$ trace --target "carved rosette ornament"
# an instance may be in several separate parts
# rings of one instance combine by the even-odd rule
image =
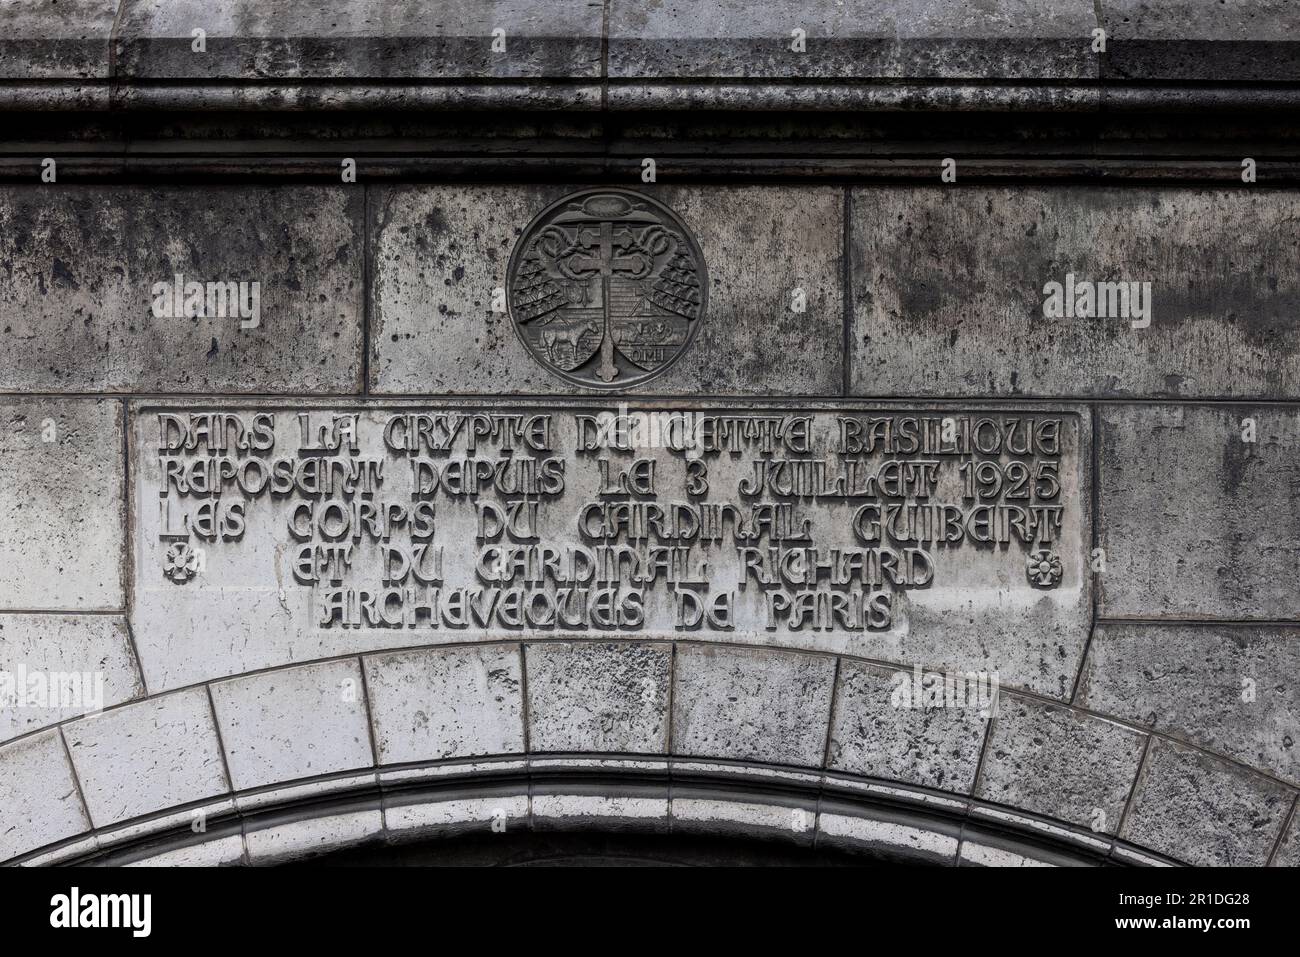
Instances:
[[[1063,569],[1060,558],[1054,553],[1046,549],[1039,549],[1032,552],[1027,558],[1027,575],[1030,583],[1037,587],[1044,588],[1054,587],[1062,581]]]
[[[671,210],[647,196],[621,189],[603,188],[569,194],[534,217],[512,252],[507,275],[507,295],[513,325],[525,347],[544,366],[573,385],[612,390],[639,385],[665,370],[684,353],[695,337],[705,314],[708,282],[703,257],[693,236]]]
[[[191,546],[183,542],[175,542],[168,547],[164,560],[164,575],[175,584],[184,584],[193,578],[198,568],[198,555]]]

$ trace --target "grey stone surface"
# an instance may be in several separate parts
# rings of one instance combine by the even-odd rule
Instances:
[[[756,82],[743,79],[696,79],[617,83],[610,86],[607,97],[609,108],[623,113],[640,110],[774,112],[786,113],[911,112],[940,113],[944,111],[1029,111],[1065,113],[1096,110],[1102,93],[1096,86],[1083,86],[1074,81],[1056,83],[926,79],[863,83],[797,78]],[[1134,98],[1139,106],[1151,100],[1140,92]],[[855,171],[872,169],[873,164],[851,164]],[[1199,103],[1207,99],[1193,93],[1190,98]],[[971,59],[980,59],[983,54],[974,49]],[[888,162],[891,172],[899,169]]]
[[[986,838],[980,841],[966,839],[962,840],[959,851],[958,866],[975,867],[1021,868],[1026,867],[1050,867],[1058,865],[1045,857],[1030,856],[1020,851],[998,846]]]
[[[1259,866],[1265,863],[1294,800],[1295,793],[1276,782],[1168,740],[1154,738],[1131,807],[1120,836],[1193,865]]]
[[[988,415],[994,421],[1018,421],[1022,434],[1028,420],[1061,421],[1059,455],[1035,458],[1059,462],[1060,495],[1040,500],[1062,505],[1062,524],[1053,551],[1061,560],[1062,578],[1051,590],[1032,587],[1025,574],[1027,546],[941,553],[943,571],[936,574],[936,587],[904,591],[894,617],[906,616],[907,626],[880,633],[858,633],[849,638],[807,645],[822,650],[843,650],[862,657],[952,671],[996,673],[1002,687],[1017,687],[1064,700],[1071,692],[1091,621],[1091,577],[1086,573],[1090,544],[1086,530],[1091,525],[1090,460],[1090,421],[1083,408],[1052,406],[1028,412],[1006,408]],[[955,421],[985,419],[984,414],[947,407]],[[949,488],[953,500],[965,493]]]
[[[240,0],[206,4],[187,0],[12,0],[7,11],[8,34],[0,43],[0,76],[27,83],[1,91],[25,107],[135,108],[160,105],[253,110],[488,107],[522,110],[636,108],[654,103],[676,109],[871,108],[1096,110],[1110,104],[1160,106],[1164,89],[1142,82],[1188,80],[1215,85],[1196,102],[1215,104],[1217,93],[1243,83],[1282,83],[1300,76],[1293,11],[1285,0],[1230,4],[1210,0],[1089,2],[1085,0],[990,0],[975,6],[950,0],[810,0],[794,8],[759,0],[614,0],[604,5],[582,0],[453,0],[433,11],[376,0],[348,0],[323,7],[300,0],[271,4]],[[1092,31],[1102,25],[1108,32],[1106,51],[1091,51]],[[792,51],[791,31],[806,31],[806,51]],[[492,30],[505,30],[505,50],[494,51]],[[204,29],[205,48],[193,49],[195,29]],[[844,82],[874,79],[896,81],[887,85]]]
[[[517,111],[525,115],[543,111],[593,111],[601,106],[601,87],[595,82],[474,79],[439,81],[374,79],[362,81],[297,78],[276,82],[252,82],[236,77],[211,81],[196,79],[160,83],[151,79],[123,81],[113,88],[114,101],[122,108],[137,111],[187,111],[278,114],[306,111],[345,112],[353,117],[382,112],[405,113],[433,111],[444,113],[488,111],[498,114]],[[79,87],[72,90],[22,87],[10,91],[10,101],[23,108],[63,106],[68,100],[75,104],[88,98]],[[337,160],[329,160],[330,176],[337,176]],[[375,168],[362,163],[359,167],[360,177]]]
[[[1101,58],[1103,78],[1114,80],[1139,80],[1206,81],[1210,80],[1283,81],[1300,79],[1300,46],[1296,43],[1299,20],[1294,5],[1284,0],[1253,0],[1249,3],[1224,3],[1219,0],[1098,0],[1100,23],[1107,31],[1107,50]]]
[[[1081,188],[1077,187],[953,188],[936,185],[916,188],[856,188],[851,191],[852,350],[851,390],[860,395],[1045,396],[1297,397],[1300,393],[1300,284],[1292,267],[1292,252],[1300,237],[1295,196],[1274,191]],[[1071,273],[1077,282],[1150,282],[1150,326],[1134,329],[1131,318],[1045,318],[1044,290],[1049,281],[1065,285]],[[1223,242],[1226,223],[1236,224],[1232,243]]]
[[[751,760],[816,767],[822,765],[836,661],[829,657],[759,649],[722,648],[684,644],[678,646],[674,689],[672,752],[679,755]]]
[[[299,778],[239,793],[232,802],[239,811],[248,813],[295,802],[307,803],[331,800],[359,788],[370,789],[377,784],[377,774],[370,766],[343,773],[330,773],[323,777]]]
[[[229,788],[206,690],[199,687],[138,702],[98,715],[78,719],[63,728],[91,819],[97,828],[227,792]]]
[[[987,723],[977,708],[926,707],[894,693],[902,684],[913,685],[914,676],[911,670],[884,668],[846,659],[841,661],[832,722],[828,768],[917,784],[968,794],[973,785]]]
[[[129,867],[203,867],[232,866],[244,863],[244,843],[242,834],[234,834],[164,851],[153,855],[122,864]]]
[[[1277,620],[1295,618],[1300,610],[1300,577],[1296,573],[1300,544],[1300,511],[1296,507],[1296,484],[1300,479],[1300,413],[1290,407],[1239,405],[1106,405],[1100,409],[1099,529],[1108,569],[1100,577],[1100,608],[1102,616],[1146,618],[1212,618]],[[1243,441],[1245,419],[1254,419],[1256,442]]]
[[[535,788],[532,798],[531,824],[537,830],[583,830],[594,829],[610,832],[625,832],[629,831],[666,833],[669,829],[669,800],[667,787],[644,788],[633,794],[612,796],[567,789],[560,786]]]
[[[1116,848],[1115,839],[1106,833],[1092,830],[1092,826],[1066,825],[1051,817],[1002,807],[984,802],[975,802],[970,805],[971,818],[979,821],[984,825],[1015,828],[1033,837],[1062,842],[1074,849],[1091,854],[1111,854]],[[1066,850],[1058,845],[1058,850]]]
[[[132,78],[400,79],[600,77],[601,7],[581,0],[496,0],[489,4],[468,0],[447,0],[432,8],[373,0],[360,0],[324,5],[303,0],[267,4],[254,0],[231,0],[216,4],[184,0],[125,0],[116,47],[120,72]],[[197,27],[207,31],[207,51],[199,55],[191,50],[191,31]],[[492,51],[494,29],[505,30],[505,51]]]
[[[773,395],[832,395],[841,392],[842,314],[841,273],[842,192],[827,188],[711,188],[640,186],[636,188],[668,205],[694,234],[701,248],[709,279],[707,312],[694,343],[671,368],[632,392],[636,394]],[[371,385],[375,393],[572,394],[576,389],[532,359],[518,339],[507,314],[492,312],[493,289],[505,287],[508,261],[515,242],[533,216],[577,187],[544,186],[440,187],[413,186],[375,189],[371,250],[373,260]],[[796,288],[806,293],[806,311],[797,314],[791,308]],[[636,182],[640,159],[629,161],[629,180]]]
[[[531,751],[664,753],[667,747],[669,690],[671,682],[671,645],[636,642],[533,643],[524,648],[528,679],[529,742]]]
[[[508,260],[514,243],[531,217],[567,191],[560,187],[441,187],[380,187],[372,192],[374,208],[371,243],[373,269],[370,385],[375,392],[485,392],[503,388],[527,392],[566,392],[570,387],[533,361],[515,335],[508,314],[492,312],[494,289],[505,289]]]
[[[1289,826],[1281,841],[1271,862],[1271,866],[1284,867],[1300,867],[1300,814],[1297,814],[1293,808]]]
[[[817,815],[818,847],[841,847],[863,851],[911,863],[951,865],[956,857],[959,843],[955,827],[951,833],[944,833],[933,826],[932,822],[925,822],[926,826],[913,826],[903,816],[896,819],[884,814],[877,817],[866,817],[848,813],[835,813],[822,807]]]
[[[1112,857],[1116,862],[1126,866],[1149,867],[1172,867],[1177,865],[1171,858],[1155,855],[1145,850],[1141,850],[1117,841],[1112,852]]]
[[[8,681],[0,674],[0,685],[12,682],[13,698],[0,691],[0,742],[98,709],[109,708],[144,694],[144,688],[130,643],[124,616],[30,615],[0,614],[0,672],[7,673]]]
[[[517,753],[524,751],[522,669],[518,645],[488,645],[480,647],[401,652],[363,658],[380,765],[471,756]]]
[[[786,798],[768,796],[761,800],[732,799],[687,787],[675,787],[670,804],[671,831],[684,834],[732,835],[763,840],[785,841],[804,846],[811,846],[816,837],[817,817],[815,802],[802,801],[797,797]]]
[[[1146,736],[1103,719],[1013,695],[1001,695],[975,795],[1093,829],[1100,833],[1115,833],[1135,782]]]
[[[243,790],[302,778],[373,766],[374,760],[367,718],[366,693],[359,664],[354,658],[280,670],[214,683],[210,690],[234,789]]]
[[[338,814],[300,819],[277,820],[265,827],[245,830],[245,843],[249,862],[256,865],[271,865],[309,858],[324,853],[355,846],[373,840],[378,840],[383,830],[383,814],[377,807],[359,809]]]
[[[121,404],[107,399],[0,398],[0,610],[120,610],[124,604],[123,571],[125,544],[123,524],[124,475]],[[10,365],[10,355],[0,365],[0,378]]]
[[[1300,628],[1228,626],[1130,625],[1100,623],[1094,633],[1076,701],[1084,707],[1131,721],[1197,744],[1295,784],[1300,784],[1300,758],[1297,754],[1300,731]]]
[[[8,358],[0,367],[0,389],[21,392],[360,392],[362,304],[363,204],[361,189],[297,187],[88,187],[59,185],[42,188],[15,185],[0,190],[0,259],[9,264],[0,281],[0,326]],[[187,283],[260,283],[258,326],[240,318],[156,317],[154,285],[174,282],[177,274]]]
[[[385,824],[390,838],[398,842],[474,833],[491,834],[494,822],[498,828],[504,827],[507,833],[529,828],[530,800],[528,793],[518,794],[501,792],[484,796],[451,797],[446,800],[414,800],[401,792],[389,792],[383,802]]]
[[[934,0],[901,5],[890,0],[811,0],[795,7],[758,0],[663,0],[649,4],[633,0],[613,0],[610,6],[609,76],[620,79],[745,77],[750,78],[930,78],[951,79],[1002,77],[1053,79],[1096,77],[1097,68],[1087,46],[1096,17],[1087,0],[1053,0],[1049,4],[1009,0],[978,6]],[[805,31],[805,53],[792,50],[794,29]]]
[[[182,829],[192,801],[226,813],[296,808],[249,840],[253,861],[280,861],[379,836],[379,784],[392,831],[403,838],[483,830],[502,808],[512,827],[668,826],[668,797],[554,783],[568,775],[689,783],[671,813],[682,832],[763,834],[811,843],[808,803],[826,765],[847,808],[822,814],[821,838],[984,864],[1057,863],[993,839],[1013,832],[1093,851],[1088,824],[1135,841],[1114,860],[1139,860],[1144,848],[1202,863],[1296,863],[1297,626],[1300,621],[1300,459],[1297,215],[1291,191],[1190,188],[857,188],[793,185],[880,169],[916,144],[876,145],[907,125],[835,119],[808,160],[783,154],[803,125],[730,124],[728,165],[791,175],[782,185],[674,184],[709,160],[700,125],[653,115],[599,136],[601,119],[509,120],[464,153],[464,116],[430,158],[395,152],[384,171],[463,169],[518,142],[531,122],[564,167],[466,183],[357,187],[10,186],[0,196],[0,614],[0,666],[104,669],[108,714],[65,726],[90,811],[82,810],[60,737],[42,729],[81,710],[0,711],[0,770],[0,857],[105,828],[55,853],[68,858]],[[619,400],[578,394],[531,359],[490,303],[521,230],[546,203],[587,183],[555,181],[581,168],[665,201],[699,238],[710,282],[703,332],[679,363],[631,396],[645,409],[808,415],[819,430],[840,414],[1044,415],[1062,418],[1062,587],[1027,581],[1022,546],[937,548],[935,586],[891,590],[893,618],[884,627],[774,626],[760,615],[767,589],[734,574],[744,536],[705,547],[709,587],[737,587],[735,626],[677,627],[663,581],[647,589],[643,621],[526,626],[503,619],[472,511],[496,492],[433,494],[449,589],[468,590],[463,620],[321,623],[322,584],[304,584],[293,507],[337,499],[412,502],[404,453],[383,447],[383,424],[396,413],[541,412],[554,416],[566,488],[542,496],[539,543],[593,545],[575,522],[583,502],[745,500],[737,481],[770,453],[711,454],[708,494],[682,490],[686,457],[655,447],[656,493],[600,492],[595,460],[625,463],[635,452],[576,453],[570,413],[614,410]],[[610,2],[610,107],[990,107],[995,97],[1067,110],[1128,90],[1156,97],[1166,76],[1271,81],[1268,97],[1293,96],[1287,12],[1269,0],[1250,14],[1178,2],[1187,19],[1127,0],[1100,8],[1136,19],[1116,31],[1111,59],[1085,52],[1096,7],[1082,0],[895,5],[857,0],[784,9],[736,0]],[[210,95],[239,110],[462,103],[600,106],[599,4],[445,4],[434,17],[357,0],[333,8],[125,0],[115,105],[188,107]],[[383,457],[384,484],[378,492],[248,496],[248,528],[214,541],[190,535],[205,561],[191,582],[169,582],[157,412],[275,412],[276,458],[301,459],[297,413],[359,412],[362,456]],[[0,100],[11,104],[28,81],[57,95],[102,91],[103,5],[62,0],[63,23],[44,0],[30,0],[0,45]],[[1036,695],[1004,694],[972,802],[986,718],[960,710],[893,708],[893,672],[934,668],[996,671],[1004,684]],[[237,320],[159,320],[150,313],[152,283],[179,272],[193,280],[256,279],[265,286],[259,329],[240,332]],[[1066,276],[1153,282],[1154,321],[1043,319],[1042,285]],[[773,492],[812,518],[817,547],[860,547],[841,496]],[[910,824],[851,813],[870,801],[920,807],[922,786],[939,813],[963,820],[964,847]],[[377,534],[361,532],[347,587],[384,588]],[[431,454],[441,469],[476,454],[512,465],[539,457],[484,443]],[[637,185],[640,140],[674,144],[657,186]],[[1149,135],[1205,176],[1219,175],[1175,140],[1188,126],[1163,119]],[[285,119],[246,123],[224,117],[203,128],[231,136],[301,128]],[[1086,565],[1095,525],[1108,555],[1097,603]],[[360,122],[366,135],[443,126],[382,116]],[[356,808],[315,821],[298,811],[365,791]],[[1044,169],[1084,170],[1055,159],[1056,132],[1032,146]],[[207,56],[191,54],[186,20],[212,25]],[[206,170],[210,157],[180,149],[157,160]],[[501,19],[513,51],[498,61],[485,48]],[[1109,168],[1128,147],[1111,140],[1085,173]],[[948,459],[935,499],[963,500]],[[229,840],[180,860],[244,857]],[[1206,134],[1212,157],[1250,127]],[[787,51],[793,26],[809,27],[809,54]],[[788,454],[839,463],[827,446]],[[124,502],[124,444],[137,482]],[[202,493],[164,502],[194,514]],[[1259,441],[1241,441],[1242,418],[1258,422]],[[807,312],[789,309],[795,287],[809,293]],[[122,436],[123,392],[136,419]],[[1102,63],[1115,89],[1090,83]],[[47,417],[57,439],[37,442]]]
[[[0,861],[79,834],[90,826],[58,729],[36,734],[0,748],[0,808],[4,808],[0,823]]]
[[[160,450],[164,428],[171,446],[206,422],[191,403],[135,406],[132,426],[135,538],[131,623],[147,685],[154,691],[261,669],[383,648],[499,640],[504,629],[522,640],[613,633],[659,638],[673,634],[738,644],[766,644],[967,671],[998,672],[1000,682],[1066,699],[1072,690],[1091,619],[1089,451],[1089,419],[1072,406],[996,411],[733,402],[685,407],[702,433],[743,415],[789,434],[791,458],[760,482],[778,490],[798,481],[817,493],[789,506],[797,535],[784,560],[799,566],[777,575],[766,531],[754,551],[741,549],[771,506],[750,501],[788,498],[787,491],[745,492],[766,461],[761,439],[738,437],[732,449],[705,452],[709,497],[696,518],[691,503],[693,449],[672,442],[672,430],[647,427],[635,450],[591,448],[607,403],[558,398],[549,400],[429,399],[350,406],[269,402],[224,403],[222,412],[273,447],[258,455],[235,449],[236,476],[251,476],[239,534],[202,531],[202,502],[185,477],[209,458],[206,448]],[[921,507],[916,522],[927,556],[911,553],[908,512],[892,517],[861,500],[861,491],[892,467],[880,446],[851,453],[855,469],[844,465],[840,429],[851,425],[927,432],[929,480],[909,485],[902,498],[945,510],[945,543],[938,545],[938,513]],[[677,593],[661,571],[652,577],[622,561],[621,581],[639,577],[637,607],[602,616],[607,589],[563,586],[591,584],[596,567],[629,543],[643,549],[672,544],[685,565],[675,574],[730,600],[730,620],[679,621]],[[509,507],[514,481],[526,482],[532,463],[503,448],[505,431],[471,440],[474,429],[513,418],[549,425],[537,457],[563,475],[563,487],[540,482],[536,526],[518,545],[480,528],[479,506]],[[1011,507],[996,514],[966,500],[961,470],[992,454],[1009,461],[1006,444],[1042,474],[1022,473],[1022,493],[1061,519],[1049,532],[1023,510],[1015,533]],[[605,512],[600,463],[614,462],[609,481],[632,454],[655,465],[654,508],[670,509],[661,533],[618,527],[621,509]],[[436,516],[429,532],[406,506],[417,498],[406,436],[421,445],[419,422],[454,424],[449,459],[425,456],[445,484],[422,493]],[[302,461],[338,466],[350,461],[384,466],[373,495],[312,491],[311,474],[277,492],[270,479]],[[815,595],[808,546],[835,550],[843,614],[834,620],[800,595]],[[300,413],[319,430],[337,414],[356,424],[357,456],[303,452]],[[665,423],[665,409],[683,427],[683,404],[626,402],[626,422]],[[1050,538],[1060,576],[1040,584],[1026,570],[1040,535]],[[455,490],[465,461],[493,462],[493,479],[471,496]],[[982,453],[941,441],[945,418],[955,432],[979,433],[1004,451]],[[350,549],[336,570],[313,578],[312,564],[337,542]],[[439,579],[419,582],[410,570],[384,570],[392,547]],[[178,576],[168,556],[184,545],[204,558],[192,575]],[[542,621],[525,613],[524,593],[541,594]],[[790,614],[767,607],[772,585],[781,586]],[[802,466],[804,460],[825,463],[825,491]],[[537,572],[547,548],[559,571]],[[646,550],[643,565],[672,556]],[[377,523],[396,509],[387,537]],[[266,458],[272,475],[250,468]]]
[[[119,4],[116,0],[15,0],[4,5],[4,35],[0,40],[0,78],[8,80],[74,80],[105,79],[110,72],[109,43],[115,15]]]

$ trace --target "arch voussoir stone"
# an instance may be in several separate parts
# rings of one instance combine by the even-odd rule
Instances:
[[[31,734],[0,748],[8,826],[0,848],[14,862],[278,863],[368,844],[398,844],[502,832],[591,831],[725,836],[835,849],[871,857],[964,865],[1026,863],[1157,863],[1267,858],[1295,792],[1195,749],[1160,740],[1148,746],[1148,732],[1036,696],[1003,690],[989,714],[897,706],[891,695],[912,673],[877,662],[777,649],[661,640],[510,641],[404,649],[277,668],[149,697]],[[1187,830],[1205,797],[1162,794],[1190,775],[1230,794],[1240,812]],[[1276,827],[1239,852],[1234,832],[1248,814],[1276,817]]]

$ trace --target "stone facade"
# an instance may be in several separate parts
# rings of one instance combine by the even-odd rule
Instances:
[[[749,838],[876,857],[967,866],[1094,863],[1293,866],[1300,860],[1300,414],[1300,277],[1295,266],[1300,180],[1279,161],[1277,189],[1246,188],[1230,143],[1217,181],[1174,181],[1191,148],[1131,184],[1056,178],[1051,156],[1022,156],[1024,173],[970,132],[971,168],[1021,181],[942,182],[939,161],[899,147],[892,181],[876,175],[890,148],[875,136],[850,170],[831,133],[797,162],[771,146],[801,111],[905,105],[949,124],[966,109],[1033,105],[1051,120],[1132,100],[1136,82],[1193,80],[1208,100],[1265,80],[1284,98],[1300,70],[1279,4],[1246,25],[1216,24],[1217,4],[1174,26],[1145,4],[1058,0],[979,29],[955,3],[811,3],[803,30],[826,45],[803,61],[786,55],[787,20],[742,0],[697,5],[538,3],[456,4],[440,35],[357,0],[333,24],[302,3],[249,19],[248,4],[75,3],[61,27],[35,2],[0,45],[10,109],[103,110],[114,119],[195,106],[235,111],[247,139],[290,142],[294,169],[259,168],[229,142],[200,162],[169,148],[210,134],[196,114],[176,140],[153,128],[138,156],[109,162],[121,131],[98,132],[46,183],[14,134],[0,204],[0,675],[84,675],[96,695],[50,704],[0,697],[0,861],[253,865],[476,832],[604,830]],[[962,540],[917,539],[934,577],[877,570],[884,606],[818,604],[808,625],[771,597],[800,591],[757,570],[782,536],[732,537],[684,589],[647,584],[642,607],[569,625],[479,607],[390,620],[319,565],[332,545],[369,535],[349,574],[402,591],[415,580],[380,567],[382,536],[346,503],[384,501],[372,491],[321,492],[291,471],[307,458],[348,469],[371,460],[407,523],[393,541],[438,548],[438,587],[499,596],[479,564],[491,542],[597,549],[624,539],[582,532],[579,508],[593,502],[792,504],[787,546],[874,550],[868,502],[958,503]],[[695,274],[672,263],[654,237],[634,240],[679,293],[704,276],[692,339],[640,385],[573,384],[538,359],[520,333],[513,257],[530,222],[556,201],[595,186],[649,197],[676,215],[703,263]],[[737,494],[774,451],[583,446],[580,418],[631,414],[779,422],[790,461],[870,464],[928,454],[907,493],[809,473],[802,491]],[[429,167],[413,156],[428,130],[322,154],[293,122],[341,128],[365,111],[436,107],[451,126],[474,104],[561,117],[540,131],[512,114],[493,130],[522,157],[505,173],[497,146],[468,137]],[[451,458],[561,463],[562,490],[473,494],[447,484]],[[724,177],[654,124],[758,104],[773,113],[719,146]],[[1047,286],[1120,281],[1150,284],[1120,316],[1049,315]],[[657,358],[645,324],[616,333],[565,329],[544,346],[557,364],[588,346]],[[481,416],[481,446],[403,447],[419,416]],[[934,675],[992,676],[994,696],[968,707],[917,700]],[[936,431],[935,445],[856,453],[842,444],[883,424]],[[535,526],[488,533],[474,504],[542,501]],[[186,283],[230,283],[232,315],[186,315]],[[607,271],[564,288],[615,301],[610,236],[583,246]],[[726,610],[691,621],[679,593],[733,592]],[[546,419],[550,433],[518,452],[500,444],[519,419]],[[1239,63],[1188,58],[1221,29],[1233,31]],[[191,484],[205,461],[234,461],[218,496]],[[239,429],[248,445],[223,448],[194,416]],[[265,460],[267,485],[241,489],[235,466]],[[1114,28],[1111,50],[1095,57],[1086,44],[1098,21]],[[441,469],[443,488],[419,491],[421,454]],[[207,26],[212,57],[191,56],[190,23]],[[499,26],[519,52],[504,60],[485,52]],[[657,182],[641,178],[646,146],[664,150]],[[652,462],[658,486],[638,491],[634,460]],[[720,24],[716,40],[691,36],[699,16]],[[412,530],[418,501],[431,508],[429,534]],[[278,492],[268,478],[283,455],[291,476]],[[338,180],[343,156],[358,158],[357,181]],[[832,594],[825,567],[804,591]]]

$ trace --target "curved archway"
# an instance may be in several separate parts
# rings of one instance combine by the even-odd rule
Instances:
[[[0,855],[15,863],[277,863],[374,842],[394,845],[471,833],[585,831],[790,841],[796,847],[940,864],[1169,863],[1168,848],[1153,845],[1124,818],[1141,784],[1144,753],[1211,761],[1185,744],[1071,705],[1008,689],[994,713],[898,707],[890,698],[898,666],[848,656],[684,641],[604,640],[481,643],[392,650],[273,668],[145,697],[22,736],[0,747],[0,797],[14,823],[0,838]]]
[[[1171,863],[1125,843],[1102,838],[1065,824],[920,788],[850,776],[806,774],[767,765],[738,762],[654,761],[630,756],[566,755],[478,762],[446,762],[396,769],[376,776],[323,778],[241,796],[237,802],[195,807],[98,836],[96,846],[62,856],[66,863],[119,865],[348,863],[538,864],[553,863],[660,864],[755,863],[866,865],[901,863],[943,866],[1085,866]]]

